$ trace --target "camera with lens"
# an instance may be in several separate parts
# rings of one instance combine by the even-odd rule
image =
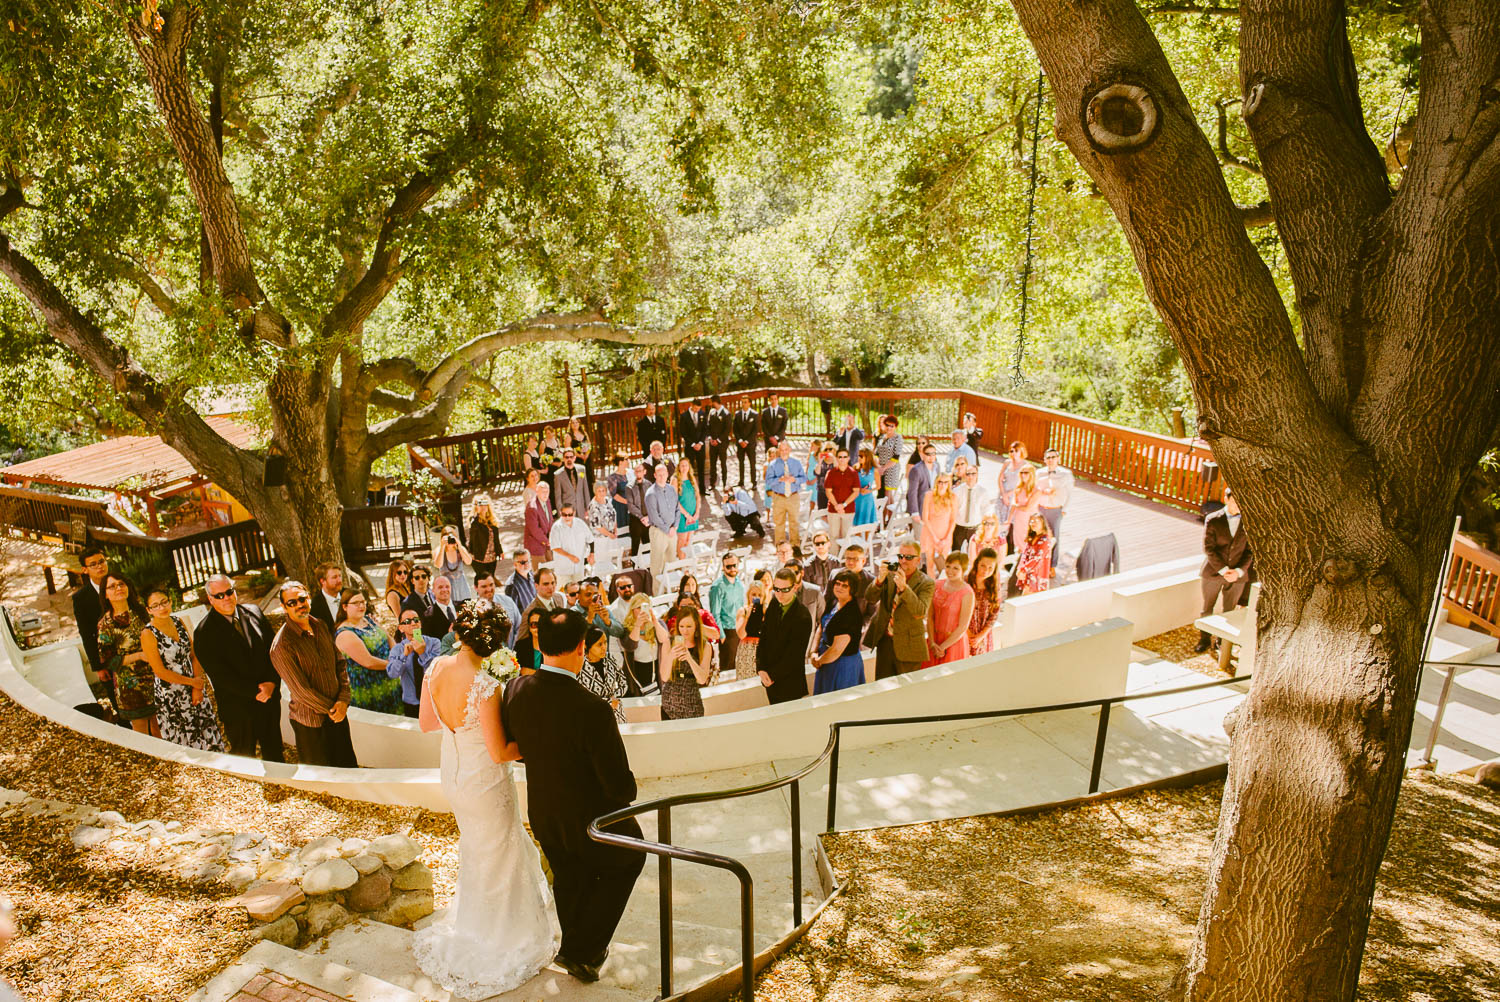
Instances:
[[[889,571],[894,571],[899,570],[900,566],[899,560],[891,560],[886,563],[886,566]]]

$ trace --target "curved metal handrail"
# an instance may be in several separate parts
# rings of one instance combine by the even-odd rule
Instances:
[[[672,948],[671,863],[672,858],[733,872],[741,884],[742,999],[746,1002],[754,1002],[753,879],[744,864],[730,856],[671,845],[670,811],[673,807],[746,797],[790,786],[794,927],[802,925],[800,823],[800,781],[826,761],[830,764],[826,831],[835,831],[839,742],[843,728],[886,726],[994,718],[1097,707],[1101,708],[1088,793],[1098,792],[1111,706],[1116,703],[1174,695],[1249,681],[1251,674],[1179,687],[1063,703],[1007,709],[832,722],[827,746],[796,773],[753,785],[721,790],[674,794],[622,808],[596,818],[587,828],[588,837],[598,842],[660,857],[661,997],[671,996]],[[603,830],[610,826],[655,810],[658,815],[658,842]]]

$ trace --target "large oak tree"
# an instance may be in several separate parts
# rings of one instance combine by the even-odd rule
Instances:
[[[0,272],[56,341],[69,348],[127,409],[248,506],[294,573],[339,556],[340,506],[362,504],[372,462],[396,446],[443,430],[479,364],[505,347],[544,341],[600,340],[668,346],[705,329],[745,322],[744,302],[727,304],[684,272],[713,249],[683,243],[704,231],[683,221],[713,203],[708,168],[731,147],[772,150],[817,120],[822,85],[816,24],[793,15],[729,16],[731,5],[470,0],[322,3],[311,0],[116,0],[80,5],[14,0],[0,28]],[[264,487],[265,453],[237,448],[218,436],[184,400],[195,386],[248,386],[264,399],[271,451],[286,456],[286,486]]]
[[[1226,188],[1220,165],[1145,17],[1131,0],[1013,0],[1045,69],[1056,101],[1058,132],[1111,205],[1130,243],[1144,282],[1183,358],[1199,405],[1200,425],[1244,508],[1263,589],[1254,685],[1238,717],[1210,880],[1183,986],[1192,1001],[1352,999],[1355,992],[1377,874],[1391,825],[1421,675],[1423,627],[1462,480],[1489,440],[1500,413],[1500,12],[1490,0],[1440,0],[1408,5],[1421,16],[1420,87],[1410,149],[1395,178],[1366,128],[1342,0],[1242,0],[1238,7],[1243,108],[1292,274],[1301,326],[1294,326]]]

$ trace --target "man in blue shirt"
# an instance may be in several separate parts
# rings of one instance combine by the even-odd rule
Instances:
[[[655,467],[653,471],[655,482],[646,492],[645,505],[650,540],[652,580],[660,583],[666,563],[675,557],[679,498],[676,489],[668,483],[668,467],[664,464]]]
[[[953,448],[946,460],[945,471],[953,474],[957,461],[962,458],[977,469],[977,458],[973,449],[967,442],[967,435],[962,429],[958,429],[953,432],[951,437]]]
[[[735,537],[745,536],[752,529],[764,540],[766,533],[760,519],[759,509],[750,494],[742,486],[723,493],[723,512]]]
[[[791,456],[790,441],[784,438],[777,444],[777,457],[768,466],[764,490],[771,501],[774,542],[779,543],[789,536],[794,549],[800,549],[800,492],[808,480],[807,471],[801,462]]]
[[[721,574],[709,587],[708,602],[709,610],[718,624],[722,638],[720,665],[734,666],[739,640],[735,627],[738,613],[746,600],[746,586],[739,576],[740,560],[737,553],[725,553],[721,561]]]

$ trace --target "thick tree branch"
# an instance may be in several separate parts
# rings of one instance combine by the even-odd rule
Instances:
[[[355,284],[325,318],[323,331],[327,334],[351,331],[363,324],[399,281],[401,252],[398,233],[438,191],[441,180],[425,171],[419,171],[398,190],[384,216],[370,264]]]
[[[1243,225],[1248,229],[1263,227],[1276,223],[1276,216],[1269,201],[1263,201],[1252,205],[1247,206],[1241,205],[1236,207],[1240,215]]]
[[[147,269],[135,261],[124,256],[111,259],[110,265],[121,277],[131,282],[147,297],[162,316],[169,317],[177,312],[180,306]]]
[[[1364,377],[1366,345],[1363,330],[1355,321],[1360,284],[1348,281],[1372,220],[1391,202],[1384,161],[1365,128],[1359,97],[1356,67],[1348,41],[1343,0],[1245,0],[1241,20],[1241,80],[1246,96],[1241,110],[1254,138],[1284,243],[1297,296],[1310,375],[1321,399],[1336,414],[1343,415]]]
[[[187,70],[186,54],[192,27],[200,12],[195,4],[183,2],[174,4],[165,14],[161,30],[132,18],[127,21],[128,33],[146,71],[162,121],[183,168],[198,207],[219,291],[242,318],[243,332],[285,347],[290,345],[289,325],[267,302],[255,276],[247,240],[231,183],[226,173],[213,129],[198,105]]]
[[[404,414],[409,414],[418,407],[417,402],[411,398],[383,389],[372,389],[367,396],[367,404]]]
[[[415,390],[421,387],[425,374],[411,359],[400,357],[393,357],[366,364],[361,368],[361,380],[372,386],[379,386],[391,382],[400,382]]]
[[[0,271],[23,294],[44,321],[51,335],[78,355],[97,375],[111,385],[124,405],[200,469],[212,470],[223,486],[237,497],[250,497],[259,487],[264,463],[253,454],[236,447],[217,434],[180,396],[158,382],[82,312],[12,244],[8,235],[0,231]]]
[[[1144,7],[1144,14],[1200,14],[1225,17],[1238,17],[1240,13],[1239,7],[1194,3],[1159,3]]]
[[[1227,108],[1231,105],[1241,103],[1239,98],[1216,100],[1215,107],[1217,118],[1217,150],[1221,164],[1235,167],[1257,176],[1262,176],[1262,169],[1253,162],[1239,157],[1229,149],[1228,140]]]

